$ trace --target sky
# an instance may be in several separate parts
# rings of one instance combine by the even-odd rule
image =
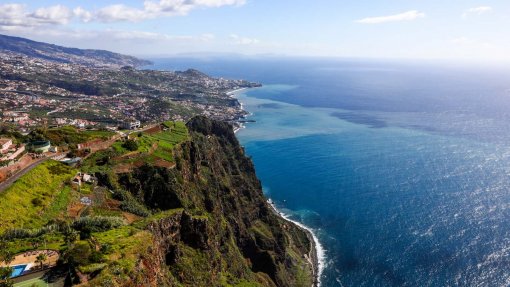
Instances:
[[[144,57],[159,57],[188,54],[221,53],[231,54],[339,57],[427,59],[455,59],[473,61],[510,61],[510,0],[483,1],[465,0],[292,0],[105,0],[98,1],[48,0],[14,1],[0,1],[0,33],[71,47],[102,49]]]

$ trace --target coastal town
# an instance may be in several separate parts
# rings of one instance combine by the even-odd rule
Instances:
[[[95,68],[72,63],[61,63],[30,57],[12,52],[0,51],[0,64],[3,68],[0,72],[0,122],[17,127],[23,132],[28,132],[31,127],[44,126],[59,126],[72,125],[80,128],[101,127],[113,128],[140,121],[143,125],[168,120],[185,120],[195,115],[203,115],[216,119],[234,122],[245,115],[236,99],[231,98],[227,93],[235,89],[260,86],[258,84],[245,81],[210,77],[196,70],[188,70],[183,72],[142,70],[127,66],[117,69]]]

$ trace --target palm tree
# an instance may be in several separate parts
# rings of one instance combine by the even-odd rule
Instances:
[[[48,257],[47,256],[45,253],[40,253],[36,258],[35,264],[36,263],[40,263],[40,267],[42,270],[44,262],[46,261]]]

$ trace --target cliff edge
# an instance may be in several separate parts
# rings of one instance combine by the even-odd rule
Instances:
[[[313,246],[308,233],[277,215],[265,199],[252,162],[245,154],[229,124],[200,117],[195,117],[187,123],[189,139],[174,148],[175,168],[167,168],[146,164],[130,172],[118,174],[109,184],[117,185],[149,209],[158,212],[133,225],[140,230],[129,236],[143,236],[143,242],[137,245],[136,259],[130,272],[115,273],[115,264],[111,264],[87,284],[94,285],[113,280],[116,284],[124,286],[315,286],[313,259]]]

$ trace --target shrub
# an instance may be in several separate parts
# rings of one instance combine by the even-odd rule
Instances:
[[[6,231],[2,234],[1,238],[8,240],[20,239],[33,238],[37,237],[53,232],[60,232],[61,230],[60,226],[56,224],[52,224],[41,228],[30,229],[22,228],[10,229]]]
[[[36,198],[32,199],[31,203],[32,201],[32,203],[35,207],[39,207],[42,206],[43,202],[40,198]]]
[[[99,263],[103,262],[103,256],[100,252],[93,250],[90,255],[89,258],[90,262],[95,263]]]
[[[113,250],[111,244],[106,243],[101,245],[100,252],[103,254],[111,254]]]
[[[69,251],[67,255],[68,257],[68,261],[73,264],[80,265],[87,265],[89,262],[89,258],[91,254],[92,250],[87,242],[77,242]]]
[[[129,139],[125,141],[122,146],[126,149],[130,151],[136,151],[138,149],[138,145],[136,141]]]
[[[122,201],[120,208],[122,210],[142,217],[146,217],[151,215],[151,212],[142,204],[135,199],[132,194],[127,191],[123,190],[118,190],[114,193],[113,197],[118,200]]]
[[[72,225],[74,229],[84,232],[98,232],[105,231],[120,227],[125,224],[122,219],[118,217],[109,217],[103,216],[91,217],[87,217],[83,217],[75,221]]]
[[[151,215],[151,214],[147,209],[147,208],[133,199],[128,199],[130,200],[124,201],[122,202],[120,206],[121,210],[137,215],[142,217],[146,217]]]

